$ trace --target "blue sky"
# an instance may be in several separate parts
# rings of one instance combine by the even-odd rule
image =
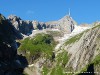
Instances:
[[[96,21],[100,20],[100,0],[0,0],[0,14],[1,12],[4,16],[8,17],[10,14],[14,14],[21,17],[24,20],[36,20],[45,22],[55,20],[57,20],[68,14],[69,7],[71,10],[71,15],[74,20],[80,24],[81,23],[92,23]]]

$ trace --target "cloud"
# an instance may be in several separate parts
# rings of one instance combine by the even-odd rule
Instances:
[[[25,13],[28,14],[34,14],[34,11],[30,10],[29,10]]]

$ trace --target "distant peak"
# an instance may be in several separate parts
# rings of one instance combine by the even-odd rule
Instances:
[[[22,20],[21,19],[21,18],[17,16],[12,14],[13,15],[8,16],[8,19],[14,19],[14,18]]]
[[[68,15],[66,15],[59,20],[67,20],[72,18]]]
[[[69,19],[73,18],[71,16],[71,12],[69,7],[69,10],[67,14],[68,15],[66,15],[60,19],[68,19],[71,18]]]

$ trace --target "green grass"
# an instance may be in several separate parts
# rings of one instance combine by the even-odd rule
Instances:
[[[95,26],[91,29],[94,29],[98,27],[100,27],[100,24]]]
[[[93,65],[100,65],[100,54],[98,54],[92,62],[93,63],[95,64]]]
[[[66,41],[65,44],[66,45],[73,43],[77,41],[81,38],[84,33],[85,32],[83,32],[79,34],[74,36],[74,37],[71,38]]]
[[[57,62],[52,62],[57,64],[54,66],[51,67],[53,68],[48,68],[48,67],[44,65],[43,68],[43,72],[42,70],[43,75],[48,75],[46,74],[50,73],[50,75],[67,75],[64,73],[65,69],[65,65],[67,64],[69,57],[68,58],[68,53],[65,51],[57,55],[56,59],[57,58],[55,61]],[[51,69],[51,73],[50,71]]]
[[[26,39],[21,41],[21,45],[18,50],[20,51],[18,52],[23,52],[24,54],[25,55],[29,57],[29,58],[32,57],[38,58],[39,57],[42,55],[43,55],[48,58],[50,58],[52,55],[52,51],[53,51],[56,44],[52,36],[48,34],[37,34],[34,38],[30,39],[31,38],[26,38]]]
[[[56,61],[57,64],[56,65],[52,70],[50,74],[51,75],[67,75],[63,72],[65,71],[65,66],[67,63],[69,59],[68,54],[65,50],[64,52],[58,54],[56,58],[57,58]]]
[[[42,71],[43,75],[47,75],[49,71],[49,69],[48,68],[44,66],[42,70],[44,71]]]
[[[58,63],[57,64],[63,63],[62,64],[64,67],[67,63],[69,58],[68,56],[68,53],[65,51],[63,52],[59,54],[58,53],[57,60]]]
[[[57,67],[53,68],[50,74],[51,75],[65,75],[63,72],[63,68],[60,66],[55,66]]]
[[[87,69],[89,65],[86,65],[85,67],[81,69],[80,73],[76,74],[77,75],[81,74],[83,72],[87,72]]]
[[[80,39],[83,35],[85,33],[89,31],[89,29],[86,30],[72,37],[65,42],[65,45],[71,44],[76,42],[76,41],[80,40]]]

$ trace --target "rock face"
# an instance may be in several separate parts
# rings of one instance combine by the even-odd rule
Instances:
[[[8,20],[13,24],[11,25],[15,25],[13,26],[22,33],[27,35],[27,34],[31,33],[31,32],[33,29],[32,22],[30,21],[25,21],[21,20],[21,18],[14,15],[10,15],[8,18]]]
[[[71,33],[73,31],[74,27],[75,24],[76,26],[76,22],[71,18],[73,17],[68,16],[64,16],[64,17],[57,21],[53,21],[44,23],[45,22],[31,21],[26,21],[28,20],[25,21],[21,19],[21,18],[14,15],[10,15],[8,18],[8,20],[13,24],[11,25],[15,25],[13,26],[22,33],[26,35],[29,34],[27,35],[31,34],[32,29],[33,30],[37,30],[38,28],[38,30],[47,29],[58,29],[66,33]]]
[[[16,30],[3,15],[0,14],[0,75],[22,75],[23,70],[27,63],[28,62],[24,59],[26,58],[17,54],[17,44],[15,40],[18,39],[22,39],[23,38],[21,34],[20,35],[19,31]],[[25,64],[21,64],[24,62],[25,62]]]
[[[46,22],[48,23],[45,24],[51,28],[55,28],[63,31],[66,33],[71,33],[74,29],[75,24],[76,26],[76,22],[71,18],[73,17],[68,16],[64,16],[64,17],[57,21]]]
[[[71,56],[69,60],[67,66],[66,64],[66,68],[69,67],[73,68],[71,70],[75,71],[79,71],[87,67],[85,66],[88,65],[89,65],[87,68],[92,64],[94,70],[92,71],[90,70],[86,72],[100,72],[100,68],[99,70],[100,64],[99,66],[100,62],[99,63],[100,59],[99,59],[95,58],[98,56],[100,58],[100,25],[98,25],[94,27],[89,30],[86,31],[82,33],[77,36],[72,38],[73,40],[74,38],[74,42],[73,42],[69,44],[68,43],[67,41],[66,45],[67,44],[64,49],[67,50],[68,53],[72,55]],[[98,62],[98,64],[96,63],[94,62]],[[76,43],[75,41],[76,38]],[[97,75],[99,75],[98,73]],[[79,37],[81,38],[78,38]],[[97,61],[94,61],[95,60]]]

